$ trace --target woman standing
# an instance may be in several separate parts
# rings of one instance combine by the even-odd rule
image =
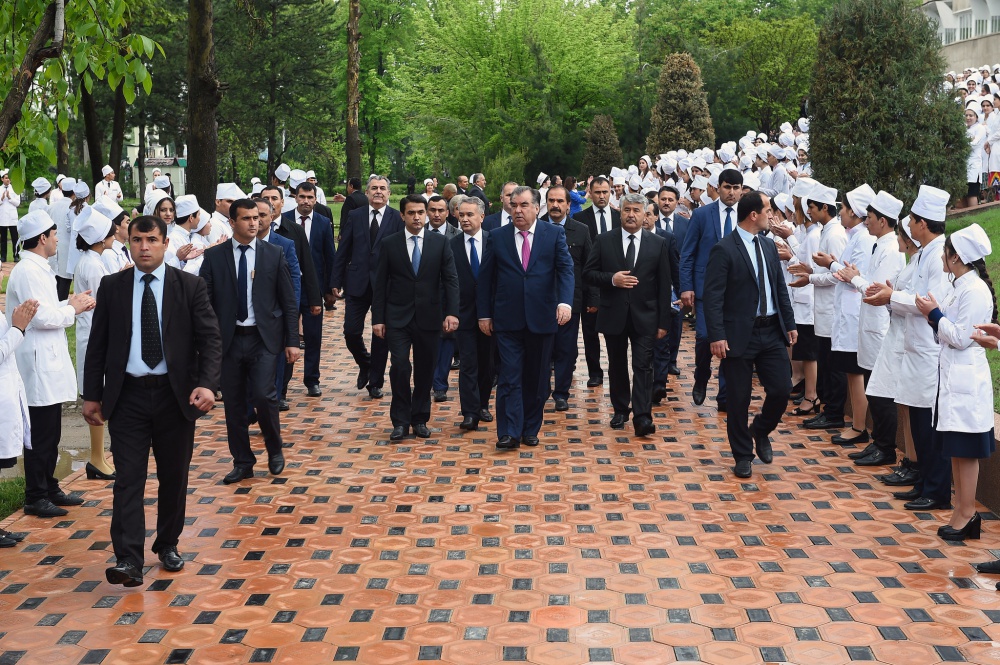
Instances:
[[[985,124],[979,122],[979,117],[973,108],[965,108],[965,120],[967,127],[967,136],[972,148],[967,161],[967,176],[968,190],[966,196],[966,207],[978,206],[980,193],[984,152],[984,146],[987,136],[987,130]]]
[[[952,234],[946,241],[942,257],[943,269],[952,279],[953,290],[940,305],[932,294],[916,297],[917,307],[934,329],[940,346],[937,391],[932,444],[945,456],[951,458],[955,493],[954,508],[950,522],[938,529],[938,535],[947,540],[980,539],[981,519],[975,509],[980,460],[989,457],[995,450],[994,434],[993,391],[990,371],[984,348],[973,343],[974,325],[989,321],[996,322],[996,297],[983,259],[991,253],[990,239],[978,224],[973,224]]]
[[[0,261],[7,262],[7,245],[8,231],[11,236],[11,244],[16,245],[18,237],[16,228],[18,217],[17,209],[21,202],[21,196],[14,191],[9,178],[9,169],[0,170],[0,220]]]

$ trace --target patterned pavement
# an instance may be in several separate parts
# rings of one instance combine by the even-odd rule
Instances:
[[[286,473],[274,479],[260,463],[255,479],[228,488],[220,480],[231,468],[220,406],[198,426],[186,527],[180,548],[188,563],[181,574],[164,573],[149,552],[144,586],[130,591],[104,582],[104,570],[113,560],[109,539],[111,485],[75,474],[64,485],[87,500],[61,521],[13,515],[1,525],[28,536],[17,548],[0,550],[0,665],[103,663],[312,663],[344,661],[383,665],[423,662],[484,665],[495,662],[656,664],[676,663],[830,665],[855,661],[924,665],[942,662],[1000,663],[1000,599],[994,577],[977,574],[970,564],[1000,556],[997,518],[988,514],[982,540],[948,544],[934,535],[944,514],[905,512],[870,472],[855,467],[825,433],[804,433],[789,416],[775,434],[773,465],[754,464],[755,477],[741,483],[731,474],[724,420],[708,405],[697,407],[690,401],[693,333],[685,326],[681,379],[655,414],[657,436],[641,440],[607,428],[610,409],[605,390],[588,390],[581,370],[568,413],[546,412],[540,447],[497,453],[493,425],[471,434],[458,430],[457,373],[452,374],[451,400],[433,406],[434,438],[389,444],[388,399],[372,402],[353,388],[356,371],[341,339],[342,308],[327,316],[322,398],[305,398],[299,374],[293,379],[292,410],[284,415]],[[147,488],[147,525],[154,525],[152,483]]]

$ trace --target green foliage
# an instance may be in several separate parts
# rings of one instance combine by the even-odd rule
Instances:
[[[932,185],[962,196],[966,188],[966,160],[970,150],[961,109],[940,87],[941,73],[947,68],[941,55],[938,35],[923,13],[908,0],[844,0],[832,10],[820,33],[818,55],[811,95],[813,115],[810,138],[812,161],[817,179],[843,191],[866,182],[875,189],[885,189],[904,201],[913,201],[920,184]]]
[[[24,503],[25,480],[21,477],[14,477],[0,480],[0,521],[23,507]]]
[[[521,183],[534,181],[526,178],[526,171],[528,160],[527,152],[522,149],[499,155],[486,161],[483,172],[487,182],[486,194],[488,199],[493,203],[494,207],[498,210],[497,202],[499,201],[502,187],[505,182],[512,181]]]
[[[650,129],[647,139],[647,154],[654,155],[673,149],[693,150],[715,145],[715,135],[706,95],[703,89],[700,69],[688,53],[674,53],[665,58],[659,79],[657,101],[651,113]]]
[[[580,171],[581,175],[585,180],[587,176],[608,175],[612,167],[621,167],[624,162],[620,144],[613,120],[609,115],[596,115],[590,126],[585,132],[586,148]]]

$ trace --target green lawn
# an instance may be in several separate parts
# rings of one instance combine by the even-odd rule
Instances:
[[[0,480],[0,521],[24,506],[24,500],[25,482],[22,477],[13,478]]]

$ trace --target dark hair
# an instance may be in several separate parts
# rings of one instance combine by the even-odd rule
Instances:
[[[32,238],[22,241],[22,249],[30,250],[36,248],[43,236],[48,236],[57,229],[54,224],[51,228]]]
[[[608,184],[610,187],[610,181],[607,177],[603,176],[597,176],[592,179],[590,183],[590,188],[597,184]]]
[[[566,200],[568,204],[570,201],[569,188],[564,185],[554,185],[549,187],[546,193],[546,201],[549,194],[550,194],[555,190],[563,190],[566,195]]]
[[[879,211],[875,208],[869,204],[867,211],[873,214],[878,218],[882,218],[885,219],[890,229],[895,229],[898,222],[896,218],[891,217]]]
[[[265,191],[269,190],[273,190],[277,192],[283,199],[284,197],[284,193],[280,187],[273,185],[268,185],[261,190],[260,194],[262,195]]]
[[[567,190],[571,190],[575,189],[576,183],[576,178],[573,176],[567,176],[563,181],[563,186],[567,188]]]
[[[194,213],[176,218],[175,220],[175,224],[182,225],[186,224],[190,219]]]
[[[929,232],[936,235],[944,234],[946,229],[946,221],[940,221],[932,220],[916,215],[911,211],[910,215],[911,217],[911,225],[918,222],[923,221],[926,225]]]
[[[257,211],[257,203],[250,199],[243,198],[235,201],[231,204],[229,214],[230,219],[233,220],[237,219],[238,210],[251,210],[255,212]]]
[[[984,259],[980,258],[966,265],[974,269],[977,274],[980,278],[988,287],[993,299],[993,305],[991,323],[997,323],[997,302],[996,293],[991,279],[988,272]],[[950,235],[945,242],[945,250],[951,256],[958,256],[952,242]]]
[[[130,223],[128,227],[129,237],[134,230],[145,234],[155,229],[159,232],[161,239],[166,239],[167,235],[167,224],[161,218],[150,215],[145,215],[134,218]]]
[[[764,204],[763,195],[757,191],[751,191],[742,195],[737,205],[737,219],[738,223],[742,222],[752,213],[761,213],[764,208]]]
[[[427,202],[421,195],[415,194],[411,194],[402,198],[400,202],[400,212],[405,213],[409,205],[421,205],[426,209]]]
[[[680,200],[680,194],[678,189],[670,185],[663,185],[658,189],[657,195],[661,194],[666,191],[674,194],[676,200]]]
[[[71,201],[70,205],[76,215],[81,214],[83,208],[86,203],[87,197],[78,197]]]
[[[355,190],[359,190],[362,188],[361,179],[358,177],[353,177],[348,180],[348,184]]]
[[[303,191],[307,192],[311,191],[315,192],[317,188],[314,184],[307,181],[302,181],[295,189],[295,193],[297,194]]]
[[[443,196],[439,195],[435,195],[426,200],[428,207],[430,203],[444,202],[447,204],[446,200]]]
[[[159,216],[158,213],[160,207],[164,201],[169,201],[173,207],[175,216],[176,216],[176,206],[174,201],[171,197],[165,196],[157,202],[154,206],[153,211],[156,216]]]
[[[112,223],[114,227],[120,226],[128,217],[127,213],[123,210],[112,219]]]
[[[89,250],[91,246],[91,244],[84,240],[83,235],[77,235],[75,240],[76,248],[77,249],[82,252],[85,252]]]
[[[831,218],[836,218],[838,214],[836,205],[823,203],[813,199],[808,199],[808,204],[814,205],[818,210],[822,210],[826,212]]]
[[[720,185],[724,183],[742,186],[743,184],[743,175],[739,170],[730,168],[731,169],[723,169],[719,174],[719,181]]]

